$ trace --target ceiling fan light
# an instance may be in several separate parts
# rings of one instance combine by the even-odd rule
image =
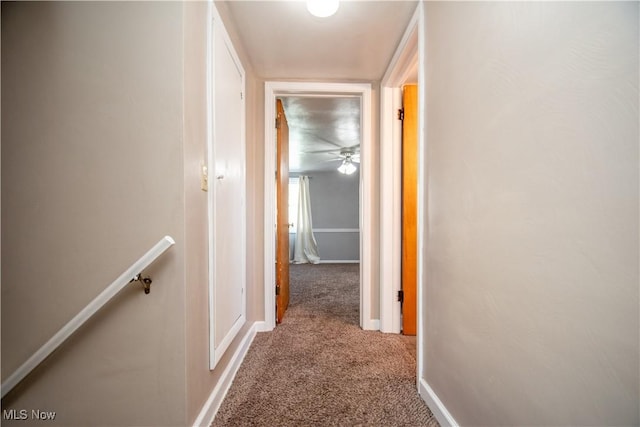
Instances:
[[[343,174],[349,175],[354,173],[357,169],[355,165],[350,161],[346,160],[344,160],[342,164],[338,167],[338,171]]]
[[[339,7],[339,0],[307,0],[307,8],[310,13],[315,16],[323,18],[331,16],[336,13]]]

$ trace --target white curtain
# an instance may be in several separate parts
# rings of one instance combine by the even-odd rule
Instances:
[[[312,221],[311,206],[309,190],[309,180],[308,176],[299,176],[298,208],[295,243],[294,248],[294,263],[298,264],[305,263],[319,264],[320,259],[315,238],[312,231]]]

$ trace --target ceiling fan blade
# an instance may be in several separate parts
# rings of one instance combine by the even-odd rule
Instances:
[[[334,157],[336,158],[323,159],[322,162],[340,162],[344,161],[344,158],[338,157]]]
[[[334,153],[338,154],[340,153],[340,149],[330,149],[326,150],[319,150],[307,151],[303,151],[303,153],[308,154],[315,154],[330,153]]]
[[[323,137],[319,135],[313,130],[312,129],[296,128],[295,130],[308,135],[313,138],[316,139],[333,146],[337,149],[341,149],[342,147],[341,145],[335,142]]]

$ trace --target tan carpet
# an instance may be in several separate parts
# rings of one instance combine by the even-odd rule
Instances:
[[[291,302],[283,322],[272,332],[258,333],[214,421],[212,426],[347,426],[356,425],[379,426],[439,426],[431,412],[416,392],[416,361],[415,338],[361,330],[359,326],[359,266],[355,264],[291,265]]]

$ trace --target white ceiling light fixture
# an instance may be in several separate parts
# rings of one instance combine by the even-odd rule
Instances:
[[[309,12],[313,15],[317,17],[323,18],[331,16],[336,13],[339,7],[339,0],[307,0],[307,8]]]
[[[355,165],[353,163],[351,157],[352,156],[348,154],[341,164],[338,168],[338,171],[343,174],[349,175],[354,173],[357,169]]]

